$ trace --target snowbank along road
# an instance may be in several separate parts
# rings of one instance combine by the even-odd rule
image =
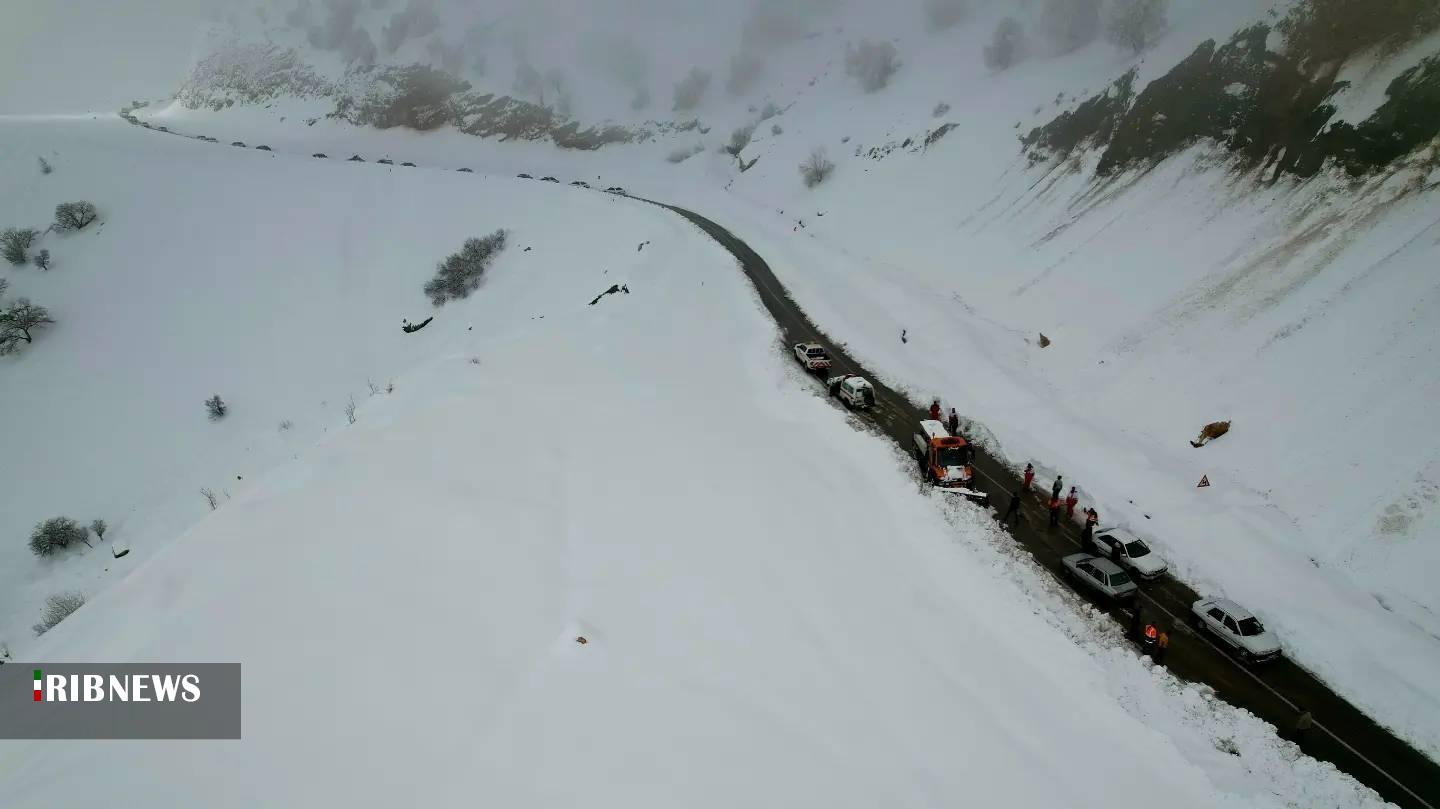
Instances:
[[[1315,727],[1302,736],[1289,735],[1308,755],[1333,763],[1396,804],[1424,809],[1440,809],[1440,766],[1378,724],[1286,657],[1260,667],[1247,667],[1206,637],[1189,629],[1190,606],[1199,596],[1184,583],[1170,576],[1142,585],[1139,603],[1147,621],[1154,622],[1170,634],[1171,642],[1165,663],[1176,675],[1212,686],[1227,702],[1248,710],[1286,732],[1303,709],[1315,717]],[[817,341],[829,351],[835,363],[831,373],[856,373],[866,377],[876,386],[877,404],[871,412],[874,424],[908,456],[913,427],[923,414],[922,407],[881,383],[816,328],[776,278],[762,257],[726,228],[690,210],[662,202],[634,197],[671,211],[691,222],[735,256],[784,336],[783,345],[801,341]],[[1047,529],[1043,494],[1027,492],[1019,521],[1010,532],[1047,570],[1060,577],[1060,558],[1080,548],[1079,527],[1067,521],[1058,529]],[[980,488],[990,495],[992,506],[1002,509],[1009,503],[1010,493],[1021,488],[1019,475],[981,450],[975,459]],[[1118,623],[1129,624],[1130,611],[1112,605],[1105,608]],[[143,124],[152,131],[186,137],[192,136]]]

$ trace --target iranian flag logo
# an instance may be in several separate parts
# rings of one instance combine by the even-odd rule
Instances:
[[[33,701],[38,702],[43,701],[42,674],[41,670],[37,669],[33,671],[34,675],[34,684]]]

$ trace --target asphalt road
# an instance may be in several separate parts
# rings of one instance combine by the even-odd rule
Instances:
[[[1313,757],[1331,762],[1397,805],[1418,809],[1440,809],[1440,766],[1380,726],[1305,670],[1285,658],[1256,666],[1245,666],[1211,639],[1189,628],[1190,605],[1200,597],[1184,583],[1168,576],[1155,582],[1142,583],[1141,608],[1146,622],[1154,622],[1171,636],[1165,666],[1183,679],[1210,685],[1221,698],[1270,722]],[[756,252],[720,225],[686,209],[647,200],[675,212],[695,224],[735,256],[784,335],[784,345],[813,341],[827,348],[835,364],[830,373],[854,373],[866,377],[876,387],[877,405],[871,415],[879,429],[910,455],[914,429],[925,407],[884,386],[811,323]],[[1036,489],[1025,496],[1020,523],[1010,528],[1010,534],[1059,579],[1061,558],[1080,549],[1079,524],[1063,520],[1060,528],[1049,528],[1044,493]],[[980,485],[1000,514],[1010,502],[1011,493],[1021,488],[1021,476],[981,450],[974,461]],[[1310,710],[1316,725],[1299,737],[1292,729],[1302,708]],[[1128,630],[1130,610],[1096,603]]]
[[[1310,756],[1329,761],[1395,804],[1416,809],[1440,809],[1440,765],[1381,727],[1302,668],[1285,658],[1256,667],[1246,667],[1207,637],[1188,629],[1189,607],[1199,596],[1183,583],[1170,577],[1143,585],[1140,600],[1145,617],[1171,636],[1165,666],[1186,680],[1210,685],[1221,698],[1270,722]],[[816,341],[826,348],[835,363],[831,373],[854,373],[866,377],[876,388],[877,405],[870,414],[879,429],[910,455],[912,430],[923,415],[923,407],[883,385],[813,325],[756,252],[726,229],[692,211],[652,200],[631,197],[669,210],[692,222],[736,257],[789,344]],[[1020,522],[1008,530],[1050,572],[1060,579],[1060,557],[1079,550],[1079,525],[1067,522],[1057,529],[1048,528],[1042,492],[1027,493]],[[988,493],[992,504],[1002,511],[1022,482],[1018,474],[982,451],[974,459],[981,489]],[[1316,725],[1301,736],[1291,731],[1302,706],[1311,712]],[[1125,628],[1130,624],[1130,611],[1097,603]],[[194,139],[199,136],[151,128],[155,131]]]

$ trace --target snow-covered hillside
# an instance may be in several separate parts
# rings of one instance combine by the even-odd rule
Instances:
[[[150,806],[361,805],[470,801],[523,806],[728,806],[748,801],[860,806],[982,801],[1018,806],[1147,805],[1157,793],[1178,806],[1378,805],[1373,793],[1277,741],[1267,727],[1136,659],[1107,625],[1008,554],[986,515],[919,492],[885,443],[832,407],[778,352],[775,331],[730,256],[680,219],[646,204],[548,184],[432,170],[355,166],[156,137],[115,121],[6,124],[6,141],[54,153],[53,194],[94,196],[104,210],[104,228],[53,241],[54,269],[22,276],[24,293],[51,302],[57,323],[6,365],[6,373],[49,396],[6,401],[7,444],[27,458],[48,448],[81,468],[35,467],[31,487],[7,492],[6,516],[138,507],[112,530],[133,552],[97,571],[104,548],[47,562],[76,573],[91,602],[18,654],[31,660],[240,660],[244,666],[244,742],[167,746],[133,742],[0,745],[7,807],[81,806],[118,794]],[[430,254],[500,224],[514,237],[478,292],[414,335],[399,331],[399,314],[418,315]],[[218,384],[233,404],[224,421],[207,423],[198,400]],[[206,480],[231,492],[211,514],[193,491]],[[372,397],[360,385],[367,376],[395,386]],[[143,500],[152,489],[183,499],[168,505]],[[34,570],[6,547],[6,570]],[[352,393],[359,403],[353,425],[339,406]],[[630,291],[588,301],[617,281]]]

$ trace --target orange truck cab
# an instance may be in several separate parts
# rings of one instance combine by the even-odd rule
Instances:
[[[974,487],[970,474],[973,449],[962,436],[951,435],[943,423],[937,420],[926,419],[919,422],[918,430],[914,435],[915,449],[922,473],[927,481],[936,486],[958,493],[970,500],[981,503],[988,503],[988,495]]]

